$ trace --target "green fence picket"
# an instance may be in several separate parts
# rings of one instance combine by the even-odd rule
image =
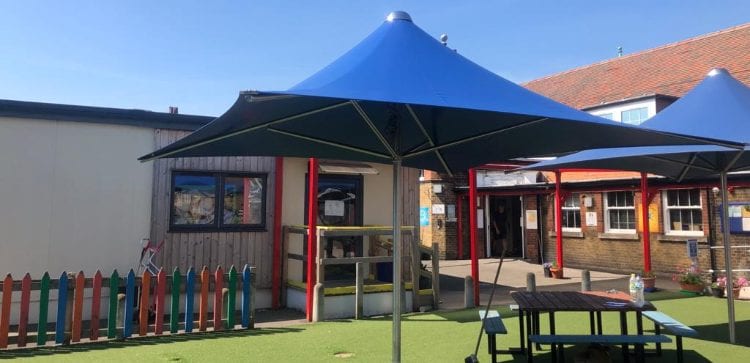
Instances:
[[[47,336],[47,330],[48,311],[49,297],[50,277],[48,272],[45,272],[41,280],[40,285],[39,315],[37,331],[37,346],[42,346],[46,344]]]
[[[178,332],[179,326],[179,305],[181,278],[181,276],[178,268],[175,268],[172,276],[171,295],[170,326],[170,332],[173,334]]]
[[[237,272],[234,266],[231,266],[229,273],[227,305],[227,324],[229,329],[234,329],[235,325],[235,304],[236,294],[237,276]]]
[[[116,338],[117,334],[117,305],[118,301],[117,297],[119,288],[120,280],[119,275],[116,269],[112,273],[110,277],[109,284],[109,304],[108,317],[107,336],[110,340]]]

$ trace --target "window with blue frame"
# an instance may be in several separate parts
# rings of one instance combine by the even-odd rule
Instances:
[[[634,125],[639,125],[648,118],[648,111],[647,107],[641,107],[643,108],[638,108],[627,110],[621,112],[621,122]]]

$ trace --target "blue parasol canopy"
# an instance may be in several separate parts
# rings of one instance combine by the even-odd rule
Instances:
[[[732,143],[665,132],[652,132],[643,128],[622,125],[571,108],[539,95],[500,77],[472,62],[432,37],[414,24],[405,12],[392,12],[380,27],[348,52],[320,71],[287,91],[277,92],[243,92],[226,113],[185,138],[141,158],[147,160],[165,157],[217,156],[273,156],[312,157],[387,163],[394,165],[393,226],[400,225],[400,193],[398,181],[401,165],[451,173],[487,163],[522,157],[558,154],[592,148],[647,145],[720,143],[729,146],[738,146]],[[400,361],[400,294],[393,294],[393,361]],[[401,284],[400,229],[394,228],[394,286]]]
[[[589,150],[532,165],[521,169],[526,170],[601,169],[611,169],[646,172],[670,177],[679,181],[688,178],[718,176],[721,182],[722,202],[722,229],[727,280],[732,281],[731,241],[728,219],[727,173],[750,169],[750,154],[747,146],[740,150],[725,147],[704,145],[700,146],[674,146],[617,148]],[[724,139],[746,144],[750,143],[750,89],[734,78],[724,69],[713,69],[704,80],[680,99],[642,124],[657,130],[672,132],[684,132],[707,137]],[[730,343],[735,343],[735,324],[733,296],[727,295]]]

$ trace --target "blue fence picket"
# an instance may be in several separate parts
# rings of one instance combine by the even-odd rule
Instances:
[[[135,296],[135,272],[131,269],[127,275],[126,284],[126,293],[124,313],[123,330],[123,337],[128,338],[132,335],[133,325],[134,302]]]
[[[252,276],[251,275],[251,270],[249,266],[245,265],[243,269],[242,276],[242,309],[241,307],[242,317],[241,326],[244,328],[248,328],[250,324],[250,285]]]
[[[55,344],[63,344],[65,341],[65,332],[66,312],[67,306],[68,284],[67,272],[63,272],[59,278],[58,291],[58,299],[56,320],[55,327]]]
[[[192,332],[193,326],[194,295],[195,276],[195,272],[192,267],[187,271],[186,278],[186,283],[185,292],[186,296],[185,313],[185,332],[188,333]]]

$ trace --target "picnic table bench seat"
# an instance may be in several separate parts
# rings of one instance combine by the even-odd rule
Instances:
[[[661,329],[662,327],[671,333],[676,336],[677,356],[678,362],[683,362],[683,351],[682,338],[683,336],[692,337],[697,336],[698,332],[694,329],[661,312],[655,311],[648,311],[643,312],[643,316],[654,322],[654,326],[655,334],[661,334]],[[657,343],[657,355],[661,356],[661,343]]]
[[[484,330],[488,337],[488,352],[492,358],[492,363],[497,363],[497,354],[524,354],[523,350],[519,349],[497,349],[497,342],[496,344],[497,335],[502,334],[507,334],[507,330],[498,311],[494,310],[487,311],[487,316],[485,319],[485,311],[483,310],[478,311],[479,316],[484,322]]]
[[[593,335],[589,334],[581,335],[575,335],[565,334],[553,335],[529,335],[529,341],[535,343],[555,346],[565,344],[602,344],[611,345],[626,344],[640,346],[650,343],[656,343],[658,344],[672,342],[670,337],[663,335]],[[636,361],[644,361],[644,355],[642,349],[637,350]],[[558,356],[553,348],[552,362],[557,362]],[[564,354],[560,348],[560,358],[564,362]],[[529,357],[528,361],[531,362],[533,358]]]

